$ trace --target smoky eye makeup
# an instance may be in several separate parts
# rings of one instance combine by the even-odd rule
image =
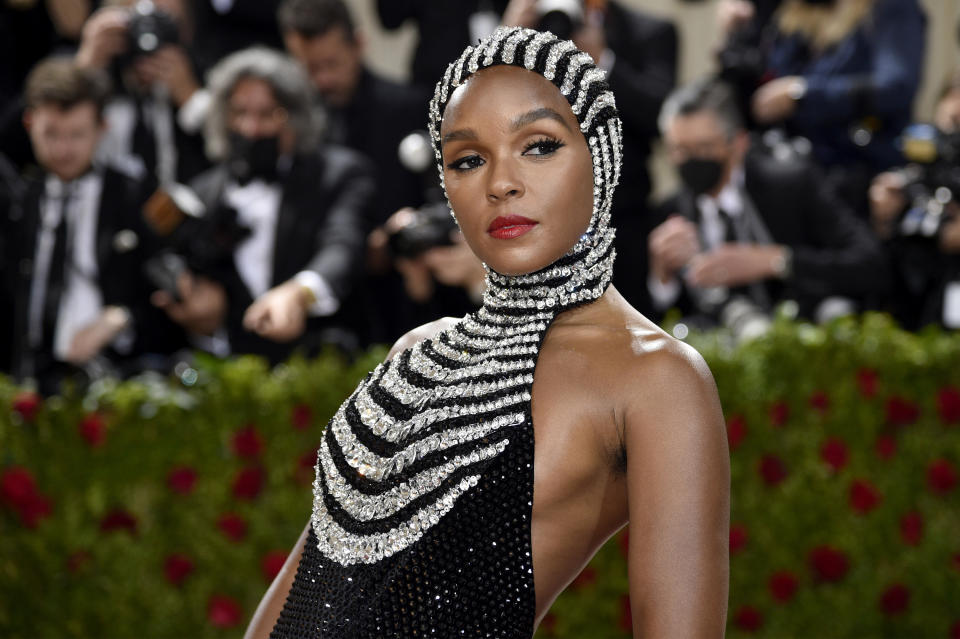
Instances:
[[[559,139],[548,136],[543,136],[530,142],[525,146],[523,151],[524,155],[531,155],[535,157],[547,156],[551,155],[561,148],[565,146],[565,143]]]

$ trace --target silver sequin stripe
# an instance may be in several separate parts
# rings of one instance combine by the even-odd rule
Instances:
[[[322,498],[315,498],[311,523],[318,540],[317,547],[320,553],[326,557],[344,566],[360,563],[373,564],[408,547],[420,539],[425,531],[438,523],[443,516],[449,511],[460,496],[479,482],[480,475],[471,475],[463,479],[435,502],[421,509],[409,519],[388,532],[368,535],[355,535],[342,528],[333,518],[327,510]]]
[[[337,471],[331,460],[325,468],[326,489],[337,504],[352,518],[358,521],[365,522],[391,517],[416,500],[439,488],[456,471],[466,466],[490,459],[503,452],[507,445],[507,440],[502,440],[492,445],[481,448],[466,454],[459,455],[450,460],[453,468],[449,469],[447,465],[423,470],[396,486],[380,494],[368,495],[353,488]],[[314,492],[319,495],[323,493],[319,474],[314,481]],[[325,456],[331,455],[327,448]]]
[[[534,365],[533,360],[518,360],[506,362],[493,362],[486,358],[478,363],[464,366],[460,368],[448,369],[439,364],[420,348],[411,354],[411,363],[422,376],[437,382],[451,382],[474,378],[485,375],[510,373],[521,370],[532,369]],[[524,348],[523,355],[535,355],[538,350],[537,345]]]
[[[378,481],[400,472],[428,454],[480,438],[503,426],[496,418],[473,425],[443,430],[411,443],[390,457],[383,457],[372,451],[357,439],[345,417],[342,407],[328,425],[338,444],[348,465],[362,475]],[[521,413],[524,403],[530,401],[530,392],[525,390],[518,393],[480,403],[444,407],[450,418],[471,415],[480,415],[497,411],[511,410]],[[417,428],[423,428],[419,421],[415,419],[396,423],[393,427],[407,433],[399,435],[398,439],[404,439]]]
[[[494,382],[481,382],[474,380],[449,384],[439,384],[431,388],[424,388],[416,385],[397,371],[396,367],[389,370],[380,381],[379,385],[382,390],[403,404],[421,406],[430,401],[458,398],[465,400],[533,383],[532,374],[524,374],[503,378]]]

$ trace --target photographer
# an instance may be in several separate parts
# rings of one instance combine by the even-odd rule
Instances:
[[[25,124],[43,174],[30,181],[14,202],[4,258],[4,273],[13,278],[15,334],[22,337],[15,342],[15,374],[20,380],[35,379],[42,393],[55,392],[61,380],[68,377],[92,378],[107,374],[125,375],[150,365],[165,366],[165,356],[184,345],[182,333],[147,302],[146,291],[150,290],[141,268],[156,244],[139,213],[150,192],[150,184],[94,162],[94,150],[106,127],[102,114],[108,86],[102,74],[79,68],[68,58],[43,61],[27,77]]]
[[[680,192],[663,205],[663,222],[650,233],[649,242],[651,270],[647,283],[655,306],[660,312],[675,306],[706,324],[731,323],[731,312],[749,307],[754,315],[767,315],[780,300],[795,299],[803,316],[816,317],[826,311],[823,301],[838,296],[860,299],[884,293],[887,287],[887,266],[880,247],[867,228],[824,187],[818,173],[806,158],[785,148],[773,151],[748,138],[731,88],[714,80],[697,82],[677,90],[666,100],[660,120],[668,151],[683,183]]]
[[[783,0],[773,17],[771,40],[763,51],[761,85],[750,88],[749,105],[752,120],[762,127],[783,126],[790,136],[801,136],[811,141],[814,159],[824,168],[828,179],[841,196],[865,217],[867,213],[866,190],[873,175],[900,162],[895,138],[911,120],[912,104],[919,86],[925,49],[925,16],[917,0]],[[735,17],[727,22],[732,25],[743,23]]]
[[[78,65],[84,68],[109,70],[122,90],[111,98],[105,110],[108,127],[97,156],[138,175],[153,175],[161,184],[187,181],[209,166],[203,152],[203,142],[200,130],[207,106],[190,57],[189,44],[192,39],[191,19],[187,0],[157,0],[135,3],[130,6],[109,6],[95,12],[84,25],[80,46],[75,58]]]
[[[331,342],[351,351],[357,344],[352,326],[357,323],[346,304],[363,260],[364,230],[374,186],[372,175],[360,156],[346,149],[319,145],[308,80],[295,61],[270,49],[252,48],[228,56],[209,72],[211,107],[205,128],[208,152],[219,163],[191,184],[206,210],[201,237],[224,238],[219,247],[203,247],[207,262],[216,262],[204,273],[182,276],[178,287],[179,301],[168,291],[159,291],[153,300],[176,320],[202,334],[218,327],[213,336],[232,353],[258,353],[277,363],[299,346],[311,351]],[[219,294],[224,304],[207,304],[211,294]]]
[[[934,128],[930,126],[911,126],[904,133],[904,152],[915,164],[879,174],[872,182],[869,193],[872,226],[893,257],[896,278],[893,312],[905,328],[918,329],[928,324],[940,324],[949,328],[960,328],[960,207],[957,197],[960,192],[960,71],[948,80],[936,107]]]

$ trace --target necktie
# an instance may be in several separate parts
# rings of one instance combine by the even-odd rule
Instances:
[[[66,214],[69,195],[64,191],[56,200],[56,213],[43,215],[34,272],[34,281],[31,287],[29,334],[31,346],[38,347],[52,339],[56,324],[56,317],[63,286],[67,247],[67,229]]]

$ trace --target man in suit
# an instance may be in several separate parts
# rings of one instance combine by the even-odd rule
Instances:
[[[860,300],[885,293],[889,283],[887,260],[867,227],[824,186],[813,166],[799,154],[752,147],[730,87],[714,80],[704,80],[676,90],[665,102],[660,122],[671,161],[676,165],[683,187],[661,209],[669,215],[649,235],[650,269],[647,285],[655,308],[662,312],[672,306],[714,322],[721,320],[730,300],[745,302],[760,312],[769,312],[777,302],[791,298],[799,304],[801,314],[812,317],[825,310],[824,301],[838,296]]]
[[[188,3],[183,0],[156,0],[152,3],[135,3],[128,1],[131,6],[111,5],[98,10],[85,23],[75,60],[80,67],[112,71],[120,88],[107,103],[104,113],[108,126],[98,151],[98,158],[124,168],[127,172],[142,176],[153,175],[160,184],[186,182],[210,166],[203,152],[203,140],[200,131],[207,108],[207,96],[201,91],[189,44],[193,36]],[[137,23],[144,24],[144,18],[166,27],[136,38]]]
[[[255,48],[233,53],[211,70],[209,88],[212,102],[206,128],[207,152],[220,163],[197,178],[192,185],[207,211],[203,222],[210,237],[216,237],[225,228],[241,229],[229,249],[206,273],[187,274],[181,281],[180,302],[160,290],[154,301],[194,334],[207,334],[228,345],[228,353],[260,353],[275,362],[286,358],[297,345],[309,350],[331,341],[349,349],[355,345],[347,301],[362,265],[366,221],[374,187],[372,173],[360,156],[344,148],[319,145],[308,79],[294,61],[274,50]],[[220,292],[224,305],[206,303]]]
[[[134,372],[135,362],[150,354],[169,354],[182,344],[182,335],[148,304],[142,265],[155,246],[141,219],[140,209],[152,190],[151,184],[94,163],[94,151],[105,129],[102,114],[108,86],[101,74],[78,68],[70,59],[50,59],[39,64],[27,78],[24,122],[43,173],[31,181],[12,211],[12,240],[5,255],[7,273],[14,273],[16,335],[21,336],[15,348],[15,373],[22,379],[34,378],[43,392],[55,391],[60,380],[79,371]]]

